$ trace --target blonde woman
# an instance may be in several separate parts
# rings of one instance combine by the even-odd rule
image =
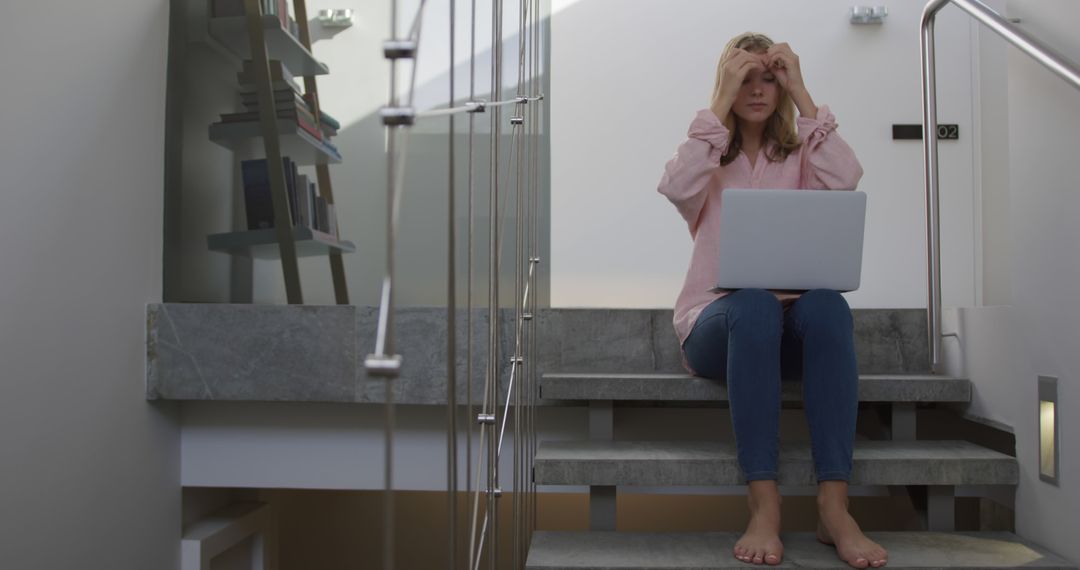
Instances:
[[[776,293],[755,288],[722,293],[711,291],[716,279],[721,193],[724,188],[806,189],[855,189],[863,171],[851,148],[836,134],[836,122],[828,107],[817,107],[804,84],[797,55],[784,43],[777,44],[762,34],[746,33],[731,40],[721,56],[710,107],[696,113],[686,140],[667,164],[658,190],[675,205],[687,224],[694,244],[690,266],[675,308],[674,324],[688,370],[697,375],[722,380],[727,384],[739,463],[748,488],[751,523],[734,548],[734,557],[746,563],[777,565],[783,560],[783,546],[779,537],[781,499],[778,488],[778,435],[781,371],[800,373],[818,483],[818,540],[835,546],[839,557],[854,568],[881,567],[887,563],[887,551],[864,536],[847,509],[857,406],[857,375],[850,308],[835,290],[815,290],[802,293]]]

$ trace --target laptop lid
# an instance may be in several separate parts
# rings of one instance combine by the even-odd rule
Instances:
[[[761,288],[779,290],[809,290],[819,288],[847,291],[857,290],[860,284],[866,201],[866,193],[855,191],[725,189],[721,195],[718,277],[717,289]]]

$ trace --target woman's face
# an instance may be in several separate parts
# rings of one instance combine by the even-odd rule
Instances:
[[[780,86],[774,74],[770,71],[759,69],[754,69],[749,72],[744,80],[732,109],[735,115],[744,122],[751,123],[763,123],[777,110],[780,92]]]

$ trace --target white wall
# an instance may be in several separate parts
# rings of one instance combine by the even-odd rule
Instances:
[[[891,12],[884,26],[851,26],[845,14],[852,3],[846,0],[787,1],[783,0],[737,1],[564,0],[553,5],[552,40],[552,300],[554,306],[671,307],[685,277],[691,243],[684,224],[671,205],[655,191],[664,166],[683,139],[695,111],[707,106],[720,53],[728,38],[749,29],[789,42],[800,57],[808,86],[817,104],[828,104],[836,114],[842,135],[854,148],[866,171],[860,187],[870,195],[861,290],[847,296],[856,307],[925,307],[925,229],[921,145],[915,141],[891,141],[892,123],[921,123],[918,27],[923,2],[885,2]],[[975,302],[975,263],[972,177],[971,42],[969,22],[950,6],[940,15],[938,24],[939,118],[960,125],[961,140],[942,144],[943,279],[946,304],[967,306]]]
[[[1080,530],[1075,514],[1080,507],[1080,449],[1075,436],[1079,432],[1075,419],[1080,400],[1076,382],[1080,372],[1080,335],[1076,328],[1080,314],[1074,291],[1080,279],[1080,262],[1074,246],[1080,242],[1080,200],[1073,168],[1076,132],[1080,131],[1080,94],[1016,50],[1004,47],[999,40],[984,35],[981,52],[984,67],[1005,66],[1007,95],[983,92],[986,132],[995,131],[1008,138],[1005,171],[1009,183],[1004,192],[985,186],[982,225],[987,301],[1009,306],[966,309],[951,317],[945,328],[959,332],[959,339],[946,339],[953,373],[968,375],[975,385],[970,414],[1013,429],[1021,475],[1016,497],[1016,527],[1019,534],[1074,561],[1080,560],[1080,548],[1075,539]],[[1080,17],[1080,6],[1069,0],[1009,0],[1006,15],[1021,18],[1021,26],[1075,62],[1080,62],[1080,45],[1070,25]],[[1060,486],[1043,483],[1038,476],[1037,376],[1059,377]],[[1002,159],[1001,146],[984,146],[983,163],[989,165]]]
[[[974,110],[979,118],[975,152],[976,168],[976,186],[980,196],[976,203],[982,210],[977,212],[976,248],[982,251],[976,256],[981,265],[982,287],[980,305],[990,306],[1008,304],[1012,298],[1011,262],[1012,258],[1009,236],[1009,122],[1007,118],[1009,99],[1007,54],[1009,47],[996,34],[972,19],[972,25],[977,28],[977,65],[973,68],[977,73]],[[1000,13],[1008,14],[1006,0],[995,0],[987,4]]]
[[[1025,386],[1023,397],[1015,404],[1023,419],[1017,426],[1019,459],[1026,471],[1017,496],[1017,528],[1020,533],[1041,542],[1076,561],[1080,559],[1080,546],[1076,541],[1080,526],[1075,517],[1080,508],[1080,446],[1074,436],[1080,431],[1075,421],[1080,402],[1077,380],[1080,376],[1080,336],[1076,327],[1080,320],[1080,305],[1076,301],[1076,284],[1080,282],[1080,260],[1075,251],[1080,239],[1080,201],[1074,169],[1076,132],[1080,132],[1080,94],[1014,50],[1009,55],[1010,190],[1010,214],[1013,260],[1012,286],[1018,334],[1031,362],[1021,379]],[[1059,376],[1061,487],[1052,487],[1032,477],[1037,460],[1035,452],[1035,399],[1037,374]],[[1022,18],[1024,27],[1074,61],[1080,63],[1080,44],[1072,24],[1080,20],[1080,5],[1068,0],[1010,1],[1010,15]]]
[[[295,488],[349,490],[376,490],[384,487],[384,407],[380,405],[281,404],[218,402],[185,404],[183,414],[182,483],[190,487]],[[408,490],[446,490],[446,409],[434,406],[400,405],[396,409],[396,428],[394,436],[394,488]],[[537,414],[537,435],[542,439],[569,440],[587,438],[587,410],[583,408],[543,408]],[[499,468],[503,474],[501,489],[513,490],[513,421],[508,426]],[[466,408],[462,406],[458,415],[462,433],[459,439],[459,487],[464,491],[466,478]],[[474,425],[472,471],[474,479],[480,444],[478,428]]]
[[[185,487],[288,488],[339,490],[378,490],[384,488],[384,408],[380,405],[289,404],[220,402],[189,402],[183,408],[182,481]],[[440,491],[446,490],[446,409],[436,406],[410,405],[397,407],[394,441],[394,489]],[[614,430],[616,440],[732,440],[730,410],[715,408],[689,409],[625,408],[616,415]],[[588,410],[584,407],[542,407],[536,413],[536,441],[588,440]],[[808,441],[804,411],[785,409],[780,418],[780,437],[785,441]],[[629,493],[661,493],[728,494],[744,492],[743,486],[682,488],[644,487],[626,488]],[[500,464],[500,488],[513,491],[513,418],[507,428]],[[464,418],[468,417],[464,405],[458,415],[462,433],[458,439],[460,491],[466,488],[466,440]],[[482,448],[475,425],[472,458],[473,490],[476,486],[476,463]],[[587,492],[587,487],[541,486],[539,492]],[[862,487],[852,489],[852,496],[881,494],[881,489]],[[801,494],[808,489],[791,488],[784,493]]]
[[[0,258],[4,266],[0,294],[0,567],[15,569],[106,568],[124,570],[177,568],[180,525],[178,430],[170,409],[145,402],[145,303],[161,300],[163,153],[168,2],[101,1],[88,10],[60,1],[5,3],[6,29],[0,40],[0,160]]]

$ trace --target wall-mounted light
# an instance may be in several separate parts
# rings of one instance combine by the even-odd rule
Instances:
[[[325,27],[338,28],[345,28],[350,27],[353,23],[354,13],[354,9],[325,9],[319,11],[318,19],[321,25]]]
[[[1058,420],[1060,416],[1057,394],[1057,378],[1044,376],[1039,376],[1038,381],[1039,413],[1039,475],[1041,480],[1057,485],[1059,480],[1058,465],[1059,453]]]
[[[885,19],[888,15],[888,10],[886,6],[853,6],[850,10],[850,22],[857,25],[874,24],[883,24]]]

